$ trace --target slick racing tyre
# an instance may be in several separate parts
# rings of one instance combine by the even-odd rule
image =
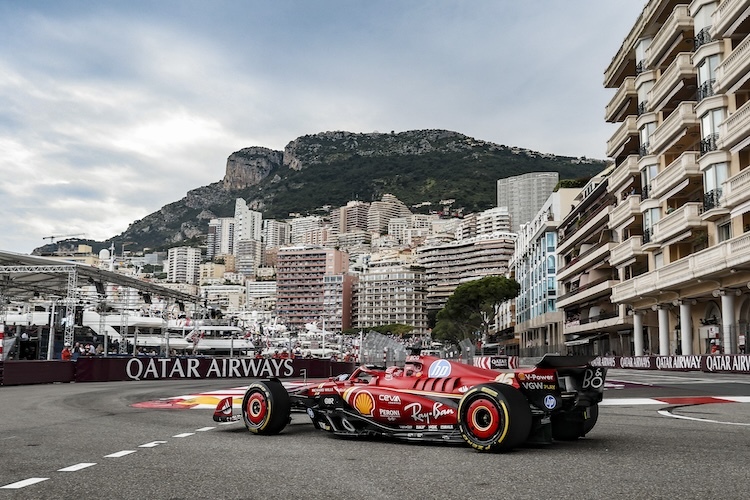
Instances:
[[[561,441],[572,441],[584,436],[593,429],[598,419],[598,404],[571,412],[556,414],[551,417],[552,431],[552,435],[553,439]]]
[[[253,382],[248,388],[243,399],[242,410],[243,420],[247,429],[251,432],[262,435],[270,435],[277,434],[282,431],[289,421],[291,404],[289,396],[286,390],[280,382],[268,380]]]
[[[493,383],[477,385],[469,390],[460,400],[458,410],[458,420],[460,432],[464,440],[474,448],[481,451],[498,451],[509,450],[518,446],[528,439],[532,425],[532,416],[528,401],[519,391],[510,385]]]

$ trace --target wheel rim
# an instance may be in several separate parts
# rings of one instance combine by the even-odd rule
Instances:
[[[467,426],[471,433],[477,438],[483,440],[488,440],[499,432],[501,426],[502,418],[496,405],[491,401],[484,398],[480,398],[472,402],[467,410]]]
[[[245,407],[246,417],[249,423],[256,426],[261,425],[267,416],[268,408],[267,401],[263,394],[256,392],[249,396]]]

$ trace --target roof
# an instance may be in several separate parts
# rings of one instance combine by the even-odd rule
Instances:
[[[158,297],[169,298],[182,302],[198,302],[200,297],[171,289],[157,284],[141,280],[81,263],[66,261],[61,259],[8,252],[0,250],[0,295],[9,300],[26,301],[34,297],[49,295],[67,296],[69,278],[74,270],[77,279],[76,286],[94,285],[98,289],[110,284],[127,287]]]

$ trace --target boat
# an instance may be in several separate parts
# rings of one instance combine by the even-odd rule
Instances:
[[[239,326],[229,325],[201,324],[198,321],[184,338],[188,345],[186,349],[194,354],[228,354],[232,355],[240,353],[248,355],[255,351],[255,347],[250,334]]]

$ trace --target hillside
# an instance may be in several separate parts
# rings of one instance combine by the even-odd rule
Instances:
[[[378,200],[386,193],[391,193],[410,206],[421,204],[420,212],[439,209],[441,200],[454,199],[453,207],[471,213],[496,206],[496,180],[533,171],[558,171],[561,179],[578,179],[588,177],[604,169],[605,161],[558,156],[482,141],[454,132],[442,130],[418,130],[399,133],[373,133],[327,132],[302,136],[289,143],[282,152],[260,147],[250,147],[231,154],[228,159],[224,178],[220,181],[189,191],[186,196],[131,224],[126,231],[104,242],[92,242],[95,249],[107,246],[109,241],[130,241],[129,250],[148,248],[161,249],[178,244],[200,244],[210,218],[232,216],[236,197],[245,198],[249,207],[262,212],[265,219],[286,219],[290,213],[308,214],[325,212],[324,207],[337,207],[355,199],[366,201]]]

